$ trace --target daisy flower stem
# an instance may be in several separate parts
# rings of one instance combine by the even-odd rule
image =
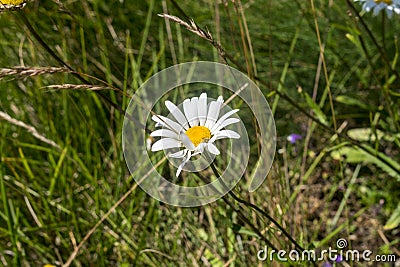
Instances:
[[[278,249],[272,244],[270,240],[263,235],[259,230],[256,225],[253,224],[245,215],[241,210],[235,207],[233,203],[230,202],[226,196],[225,196],[221,199],[227,204],[238,214],[240,219],[246,224],[249,225],[256,234],[272,249],[276,251],[278,251]]]
[[[263,210],[255,205],[239,197],[234,193],[230,190],[229,189],[229,194],[238,202],[248,207],[250,207],[258,212],[269,220],[278,227],[278,228],[294,245],[296,249],[300,252],[304,251],[304,248],[298,244],[296,240],[280,225],[277,221]],[[214,163],[211,163],[211,167],[216,177],[220,177],[219,172],[216,167]],[[221,184],[225,187],[226,187],[222,180],[220,180]],[[226,203],[226,196],[222,197]],[[247,223],[250,221],[246,218]],[[253,229],[254,229],[252,224],[250,223]]]
[[[255,233],[272,249],[278,251],[278,249],[272,244],[270,240],[263,235],[260,231],[246,216],[241,209],[238,209],[229,199],[226,195],[222,197],[222,200],[233,210],[237,213],[241,221],[250,226]],[[195,173],[202,181],[206,183],[210,183],[210,179],[206,177],[205,177],[199,173]],[[219,194],[220,193],[218,189],[214,187],[213,189]],[[225,187],[227,186],[221,181],[221,185]]]

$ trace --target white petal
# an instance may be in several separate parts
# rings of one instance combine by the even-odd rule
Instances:
[[[197,104],[198,112],[198,116],[200,124],[200,126],[204,126],[207,116],[207,95],[206,93],[202,93],[199,98],[198,101],[198,106]]]
[[[162,126],[167,128],[177,133],[178,133],[184,128],[179,124],[166,117],[159,115],[153,115],[152,118],[152,120],[162,125]]]
[[[218,119],[220,111],[221,106],[223,102],[223,99],[221,95],[220,97],[218,97],[217,101],[212,101],[209,106],[207,117],[207,119],[205,125],[208,129],[210,129],[214,126]]]
[[[210,132],[213,134],[217,132],[221,129],[231,124],[233,124],[239,122],[240,120],[236,118],[229,118],[227,119],[221,123],[220,124],[218,123],[213,127],[216,128],[212,131]]]
[[[389,19],[391,18],[393,14],[393,10],[388,8],[386,8],[386,13]]]
[[[178,140],[178,134],[170,130],[166,129],[158,129],[160,130],[156,130],[151,133],[150,136],[155,137],[165,137],[172,138]]]
[[[239,111],[239,109],[234,109],[236,110],[232,110],[228,112],[219,118],[215,125],[211,128],[211,132],[213,133],[215,132],[215,128],[217,128],[219,124],[220,124],[224,121],[229,117],[235,113]]]
[[[186,154],[188,151],[187,149],[182,149],[184,150],[181,150],[175,153],[168,155],[172,158],[183,158]]]
[[[154,143],[151,148],[151,149],[153,152],[167,149],[172,148],[178,148],[182,146],[181,142],[177,140],[169,138],[162,138]]]
[[[220,152],[216,146],[211,142],[207,143],[207,150],[211,153],[215,155],[219,155],[220,153]]]
[[[376,6],[375,7],[373,13],[375,16],[378,15],[379,12],[386,7],[386,5],[382,3],[381,3]]]
[[[191,141],[187,135],[183,132],[182,131],[179,135],[179,138],[182,143],[183,143],[186,148],[190,150],[194,150],[195,148],[194,144]]]
[[[179,123],[183,126],[184,126],[185,130],[189,129],[188,128],[187,121],[185,116],[182,112],[176,105],[169,101],[165,101],[165,104],[167,108],[171,113],[177,121]]]
[[[207,145],[207,144],[203,142],[204,143],[200,143],[195,149],[193,154],[191,155],[193,156],[203,153],[205,148]]]
[[[198,117],[198,113],[197,109],[198,99],[197,97],[193,97],[190,101],[189,99],[184,100],[183,105],[185,115],[191,127],[196,126],[197,126],[199,122]]]
[[[176,173],[176,177],[178,177],[184,166],[189,160],[191,157],[191,153],[189,150],[188,153],[187,158],[183,160],[183,161],[178,168]]]
[[[230,130],[223,130],[218,132],[210,139],[209,143],[210,142],[214,142],[216,140],[227,138],[235,139],[239,139],[240,137],[240,135],[234,131]]]
[[[178,177],[181,172],[183,167],[186,163],[187,162],[182,162],[179,166],[176,173],[176,177]]]

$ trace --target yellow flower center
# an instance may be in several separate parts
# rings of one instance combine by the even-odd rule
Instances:
[[[186,134],[194,145],[195,146],[197,147],[199,144],[211,138],[211,133],[209,129],[207,127],[203,126],[195,126],[190,128],[185,132]]]
[[[380,3],[384,3],[388,5],[391,5],[393,3],[392,0],[374,0],[375,3],[379,4]]]
[[[0,4],[11,5],[19,5],[24,3],[25,2],[27,1],[25,0],[1,0],[0,3]]]

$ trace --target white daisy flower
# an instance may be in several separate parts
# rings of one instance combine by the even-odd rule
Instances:
[[[220,112],[223,102],[223,97],[219,95],[218,99],[207,104],[207,94],[203,93],[198,97],[194,97],[190,99],[185,99],[183,103],[183,113],[175,104],[166,100],[165,105],[175,119],[175,121],[163,116],[157,115],[152,115],[152,120],[156,122],[156,127],[163,127],[160,129],[156,130],[149,135],[153,137],[161,137],[161,139],[155,142],[151,148],[152,152],[174,148],[182,148],[184,149],[170,155],[170,157],[177,158],[184,158],[178,169],[176,175],[178,177],[184,166],[193,156],[201,154],[206,150],[215,155],[219,155],[220,152],[214,143],[217,140],[227,138],[237,139],[241,136],[233,130],[223,129],[229,125],[239,122],[240,120],[236,118],[229,118],[234,114],[240,110],[238,109],[232,110],[220,116]]]
[[[391,18],[393,13],[400,14],[400,0],[353,0],[356,2],[362,2],[363,4],[363,10],[369,12],[373,9],[373,14],[376,15],[382,10],[384,9],[386,12],[389,18]]]
[[[0,12],[11,10],[17,10],[23,8],[26,4],[27,0],[0,0]]]

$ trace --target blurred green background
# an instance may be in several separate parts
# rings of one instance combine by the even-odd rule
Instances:
[[[269,102],[274,115],[277,129],[277,151],[272,169],[263,185],[252,194],[247,191],[248,172],[234,190],[237,195],[263,209],[286,229],[305,249],[336,247],[336,239],[345,238],[351,249],[370,250],[377,254],[392,254],[399,258],[400,237],[399,90],[398,46],[399,14],[390,19],[382,13],[377,16],[361,11],[361,4],[350,1],[202,0],[198,1],[136,0],[106,1],[102,0],[62,1],[29,1],[23,10],[0,13],[0,190],[0,266],[61,266],[71,259],[74,266],[312,266],[310,262],[260,262],[256,254],[266,243],[238,214],[237,210],[222,200],[198,208],[182,208],[165,205],[153,199],[137,187],[128,170],[123,157],[121,139],[123,114],[104,100],[103,95],[125,110],[132,94],[152,75],[174,64],[199,60],[225,63],[244,72],[257,83]],[[256,228],[278,248],[288,250],[294,246],[271,222],[248,206],[239,204],[227,196]],[[102,90],[49,88],[50,85],[83,84],[82,80],[65,71],[51,73],[49,67],[63,67],[38,40],[38,36],[51,50],[91,84],[109,87]],[[167,13],[185,20],[192,18],[198,26],[211,32],[215,42],[220,43],[226,53],[225,59],[213,45],[174,22],[158,17],[159,13]],[[247,115],[245,122],[253,134],[251,167],[257,158],[257,138],[252,117]],[[336,263],[326,259],[316,263],[343,266],[375,266],[365,262]],[[175,168],[163,163],[159,170],[173,176]],[[293,132],[303,137],[295,143],[288,142],[287,138]],[[39,140],[30,126],[49,142]],[[95,231],[83,239],[91,229]]]

